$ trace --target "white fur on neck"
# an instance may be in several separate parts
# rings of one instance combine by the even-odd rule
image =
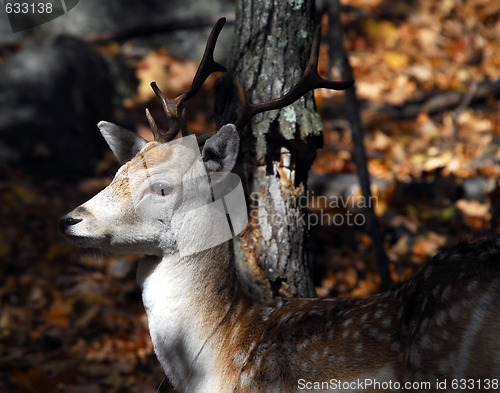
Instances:
[[[199,300],[192,296],[192,288],[199,285],[196,281],[196,274],[186,274],[186,266],[177,254],[164,255],[163,259],[155,257],[148,257],[140,262],[137,274],[137,279],[142,288],[142,296],[144,305],[148,318],[149,329],[155,352],[167,376],[175,389],[192,393],[218,391],[218,382],[209,378],[216,376],[215,367],[218,351],[211,342],[209,337],[202,337],[203,312]]]

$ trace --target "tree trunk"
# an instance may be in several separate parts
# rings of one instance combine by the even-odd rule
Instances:
[[[235,249],[240,280],[247,289],[263,300],[276,296],[299,297],[312,297],[316,295],[310,275],[310,259],[307,247],[307,175],[316,154],[316,149],[323,144],[321,120],[316,112],[313,94],[309,93],[291,106],[255,116],[247,126],[240,130],[241,148],[237,167],[245,188],[249,210],[249,225],[235,242]],[[228,67],[229,71],[218,87],[218,102],[216,106],[219,125],[235,120],[239,111],[239,101],[234,84],[237,77],[243,87],[249,102],[258,103],[282,96],[300,79],[308,59],[314,30],[314,0],[239,0],[236,6],[236,17],[234,37],[233,57]]]

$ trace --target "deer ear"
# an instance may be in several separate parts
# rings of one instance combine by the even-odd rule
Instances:
[[[98,127],[105,140],[120,163],[123,164],[133,158],[147,143],[147,141],[134,133],[116,125],[105,121],[98,122]]]
[[[224,126],[214,135],[205,142],[202,152],[202,157],[208,172],[228,172],[232,170],[236,162],[239,149],[239,137],[236,128],[233,124],[228,124]]]

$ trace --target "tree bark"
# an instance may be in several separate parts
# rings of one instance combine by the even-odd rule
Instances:
[[[310,275],[310,258],[307,247],[307,175],[316,154],[316,149],[323,144],[321,120],[316,112],[313,94],[309,93],[291,106],[255,116],[247,126],[240,130],[241,146],[237,169],[245,188],[249,210],[249,225],[235,242],[235,248],[239,278],[247,289],[261,299],[266,300],[276,296],[299,297],[312,297],[316,295]],[[232,60],[228,66],[229,71],[218,86],[217,115],[219,125],[235,120],[239,111],[239,101],[235,86],[236,78],[241,82],[249,102],[258,103],[282,96],[300,79],[308,59],[314,30],[314,0],[241,0],[237,2],[233,54]]]

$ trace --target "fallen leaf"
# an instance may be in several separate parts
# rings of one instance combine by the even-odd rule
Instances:
[[[377,20],[370,18],[365,22],[365,32],[368,37],[375,41],[380,43],[384,43],[389,46],[393,46],[400,35],[398,28],[391,22],[386,20],[377,21]]]
[[[394,71],[398,71],[409,63],[409,58],[406,54],[402,53],[394,52],[386,52],[383,57],[384,61],[389,67],[390,69]]]
[[[467,216],[471,217],[480,218],[485,220],[490,218],[490,214],[489,210],[490,208],[489,204],[485,203],[481,203],[476,200],[471,200],[461,199],[456,202],[456,206],[461,212]]]

